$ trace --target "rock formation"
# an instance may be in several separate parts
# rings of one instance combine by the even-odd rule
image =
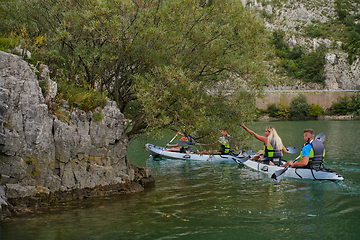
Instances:
[[[347,60],[348,54],[341,49],[343,43],[335,36],[330,39],[322,37],[312,37],[306,36],[304,29],[310,25],[316,26],[320,24],[328,23],[337,17],[334,4],[334,0],[311,1],[305,0],[285,0],[281,1],[267,0],[263,1],[251,0],[242,0],[242,3],[247,7],[252,9],[263,17],[262,10],[269,16],[264,18],[265,26],[271,31],[280,30],[285,33],[284,39],[288,44],[290,48],[297,46],[302,46],[306,48],[308,52],[314,51],[321,46],[325,46],[327,50],[325,65],[324,67],[326,80],[325,85],[320,87],[327,90],[357,90],[360,86],[360,64],[359,57],[350,65]],[[297,89],[302,86],[296,86],[293,90]],[[354,16],[360,12],[353,12]]]
[[[99,122],[93,121],[93,112],[86,112],[76,109],[71,111],[65,107],[69,115],[69,121],[63,121],[50,112],[46,100],[41,91],[36,74],[21,57],[0,51],[0,171],[1,175],[0,184],[0,202],[3,217],[15,212],[20,199],[32,199],[36,201],[41,196],[47,204],[54,202],[54,196],[58,201],[65,200],[60,193],[66,193],[86,188],[87,192],[76,196],[78,198],[94,195],[94,189],[110,186],[117,186],[116,189],[107,187],[107,191],[124,191],[130,188],[135,176],[140,172],[146,173],[146,178],[150,177],[149,169],[141,169],[135,168],[129,164],[127,157],[128,140],[124,131],[124,116],[116,106],[116,102],[108,101],[107,106],[102,109],[95,109],[105,117]],[[56,84],[50,80],[46,72],[46,67],[42,67],[45,69],[40,75],[48,84],[51,91],[46,98],[53,98],[56,94]]]

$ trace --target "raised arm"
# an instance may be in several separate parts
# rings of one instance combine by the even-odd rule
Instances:
[[[257,134],[253,131],[247,128],[244,124],[240,124],[241,128],[242,127],[248,132],[256,138],[261,141],[265,143],[266,145],[267,141],[267,137],[265,136],[261,136]]]

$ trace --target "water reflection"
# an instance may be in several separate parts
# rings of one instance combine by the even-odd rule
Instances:
[[[98,198],[85,199],[63,206],[46,209],[42,209],[38,212],[25,215],[1,223],[1,239],[57,239],[182,239],[302,239],[357,239],[360,233],[359,224],[360,205],[359,201],[360,189],[360,169],[357,155],[360,150],[356,140],[360,133],[359,121],[335,122],[280,122],[272,123],[287,146],[302,146],[302,129],[312,128],[319,132],[324,132],[326,136],[325,146],[327,151],[326,165],[340,172],[346,180],[340,182],[286,179],[278,183],[273,181],[267,176],[231,162],[216,163],[212,162],[195,162],[183,160],[153,160],[145,151],[143,141],[130,148],[129,152],[136,152],[136,159],[129,158],[133,164],[150,167],[156,180],[156,187],[142,193]],[[257,123],[251,128],[258,132],[262,131],[270,123]],[[261,148],[256,141],[253,142],[253,149]],[[293,159],[297,157],[289,154],[286,159]]]

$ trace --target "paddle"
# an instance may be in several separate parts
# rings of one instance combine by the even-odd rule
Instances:
[[[249,152],[250,150],[249,156],[255,156],[257,154],[253,152],[251,147],[249,147]]]
[[[176,134],[171,140],[168,144],[169,144],[176,138],[178,134]],[[164,148],[165,150],[166,148],[167,143]]]
[[[232,157],[232,158],[236,163],[241,164],[242,164],[249,160],[249,158],[247,157]]]
[[[319,133],[315,138],[315,140],[320,140],[318,141],[324,142],[325,140],[325,135],[322,131],[322,133]]]
[[[271,177],[274,181],[280,181],[284,176],[289,167],[290,166],[288,166],[283,169],[278,170],[273,173]],[[315,137],[315,140],[320,140],[318,141],[324,142],[325,140],[325,135],[323,132],[319,134]],[[292,161],[295,162],[300,158],[300,154],[295,160]]]
[[[292,146],[292,147],[285,148],[287,149],[287,153],[294,154],[298,152],[298,148],[296,146]]]

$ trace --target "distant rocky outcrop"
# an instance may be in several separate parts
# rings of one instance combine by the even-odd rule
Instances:
[[[134,182],[135,175],[145,176],[148,180],[151,176],[149,169],[140,169],[131,165],[128,161],[127,155],[128,139],[124,131],[124,116],[116,106],[116,102],[108,101],[107,106],[102,109],[96,109],[105,117],[99,122],[93,121],[93,112],[86,112],[76,109],[71,111],[67,109],[70,117],[68,122],[61,120],[50,112],[47,104],[56,94],[56,84],[49,79],[46,66],[42,66],[41,78],[46,81],[50,92],[45,99],[39,86],[37,75],[21,57],[0,51],[0,203],[3,217],[21,211],[20,204],[25,207],[56,203],[56,202],[97,195],[99,195],[99,191],[110,192],[121,192],[141,189],[142,187],[135,187]]]
[[[244,5],[263,16],[262,12],[265,12],[268,17],[264,17],[265,26],[271,31],[280,30],[285,33],[285,40],[290,48],[297,46],[304,46],[310,52],[316,50],[319,46],[324,46],[328,49],[325,59],[325,86],[313,84],[315,89],[321,88],[329,90],[357,90],[360,86],[360,64],[359,57],[350,65],[347,60],[348,54],[341,49],[343,43],[338,39],[334,38],[330,39],[320,37],[314,38],[308,37],[304,35],[304,29],[306,26],[313,25],[317,23],[326,23],[336,18],[336,12],[334,4],[335,0],[310,1],[306,0],[280,0],[282,1],[268,0],[263,1],[255,0],[241,0]],[[303,89],[308,89],[309,85],[296,84],[292,90]],[[360,13],[359,9],[358,12],[352,13],[355,15]]]

